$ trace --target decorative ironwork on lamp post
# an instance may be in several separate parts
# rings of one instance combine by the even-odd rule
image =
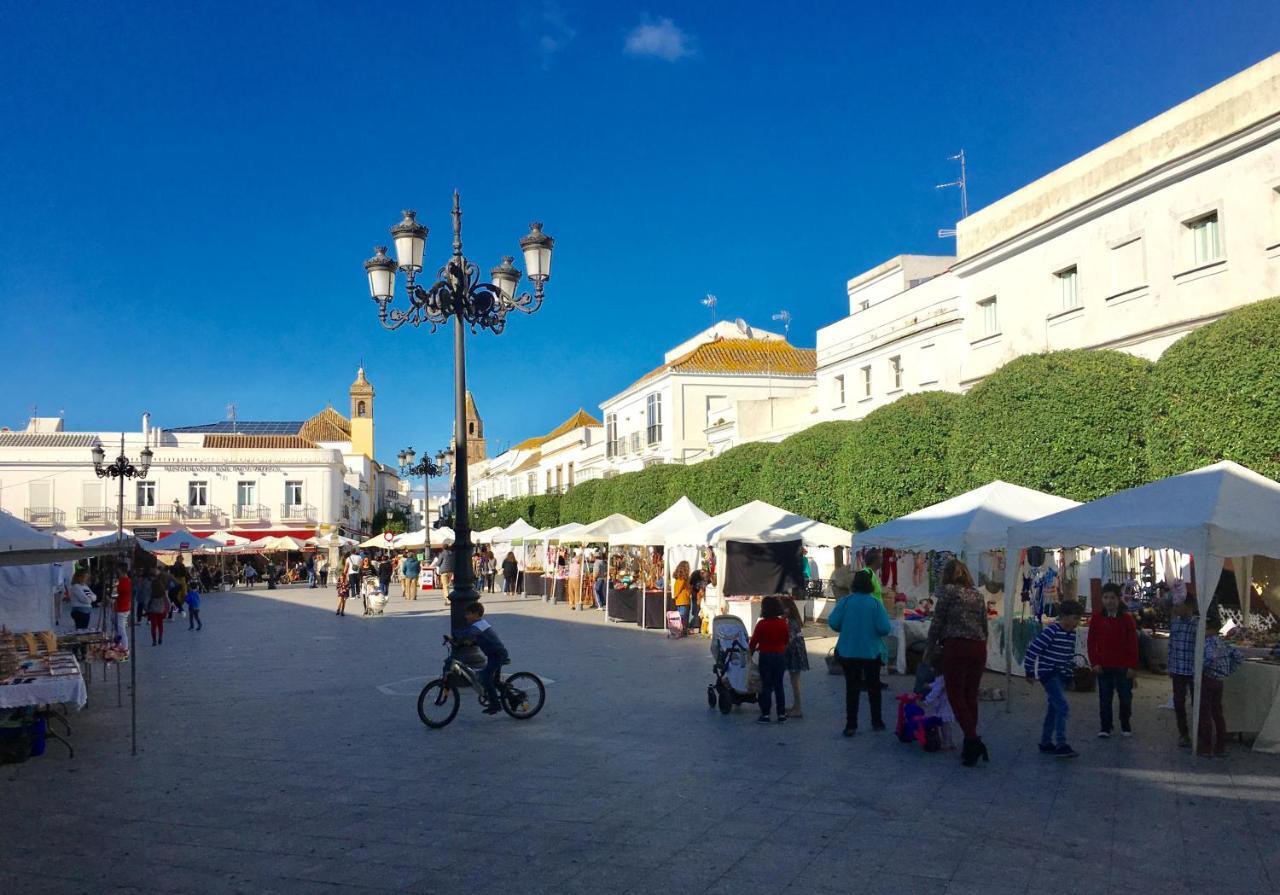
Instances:
[[[92,450],[93,467],[98,478],[115,478],[118,484],[117,521],[117,564],[123,568],[126,563],[124,555],[123,516],[124,504],[124,483],[127,478],[145,478],[148,474],[153,457],[153,453],[149,446],[144,446],[140,456],[140,462],[135,465],[125,454],[125,440],[122,433],[119,456],[111,463],[106,463],[105,449],[100,441],[96,442]],[[131,688],[131,754],[137,756],[137,677],[136,673],[137,657],[137,635],[136,626],[137,612],[131,604],[129,616],[129,649]],[[131,594],[131,600],[137,600],[137,595]]]
[[[465,327],[476,333],[483,329],[499,335],[504,329],[507,314],[513,310],[530,315],[540,308],[549,276],[554,240],[542,232],[542,224],[534,221],[529,234],[519,240],[528,278],[533,285],[533,293],[516,294],[521,276],[510,255],[490,271],[490,282],[482,281],[478,267],[462,254],[460,194],[453,192],[453,235],[452,256],[438,272],[438,280],[426,288],[415,281],[422,270],[428,229],[417,221],[415,210],[403,211],[403,219],[391,229],[396,257],[388,258],[386,246],[375,247],[375,255],[364,263],[371,295],[378,307],[379,322],[390,331],[409,324],[415,327],[427,325],[432,333],[452,319],[455,327],[455,424],[453,471],[454,493],[454,587],[450,594],[452,630],[465,628],[465,607],[480,597],[475,587],[469,519],[468,450],[466,419]],[[406,274],[407,309],[392,308],[398,270]]]
[[[427,562],[431,560],[430,519],[430,477],[440,477],[444,472],[441,464],[432,461],[430,457],[424,457],[420,463],[415,463],[416,457],[416,452],[411,446],[398,452],[399,467],[401,475],[408,476],[422,476],[424,480],[424,491],[423,520],[426,556]]]

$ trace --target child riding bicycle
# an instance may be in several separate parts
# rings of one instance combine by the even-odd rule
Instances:
[[[487,703],[484,714],[495,714],[501,711],[496,685],[496,680],[500,667],[510,661],[508,652],[491,624],[483,618],[485,611],[484,606],[477,600],[466,607],[465,614],[468,626],[455,634],[455,640],[476,645],[486,657],[486,664],[479,674],[485,689]]]

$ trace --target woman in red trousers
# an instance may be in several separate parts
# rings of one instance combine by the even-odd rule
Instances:
[[[945,566],[941,584],[935,594],[934,616],[928,634],[926,655],[934,661],[941,650],[941,669],[949,702],[963,733],[962,764],[971,767],[980,759],[989,760],[987,748],[978,735],[978,693],[987,658],[988,619],[985,598],[975,587],[969,570],[963,562],[953,558]]]

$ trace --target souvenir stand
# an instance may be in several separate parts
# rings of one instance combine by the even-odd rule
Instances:
[[[761,501],[753,502],[670,533],[663,542],[669,551],[683,547],[709,546],[713,549],[721,579],[715,593],[708,589],[707,610],[736,615],[752,630],[759,617],[762,596],[794,593],[805,589],[804,554],[805,549],[832,548],[850,543],[853,533],[790,512]],[[811,616],[809,600],[800,600],[801,611]]]
[[[586,569],[587,561],[585,548],[589,545],[608,545],[610,537],[627,533],[641,527],[640,523],[623,514],[616,513],[584,526],[561,539],[561,544],[581,547],[579,559],[579,579],[576,585],[579,602],[594,603],[593,597],[589,599],[586,590]]]
[[[1226,461],[1125,491],[1043,518],[1009,527],[1006,550],[1010,553],[1037,545],[1171,548],[1194,556],[1196,598],[1200,611],[1195,656],[1204,655],[1205,619],[1226,560],[1231,559],[1245,585],[1241,593],[1246,603],[1252,594],[1252,557],[1259,555],[1280,559],[1280,484],[1233,462]],[[1229,731],[1255,734],[1254,751],[1280,753],[1280,663],[1261,651],[1226,681],[1224,699]],[[1196,661],[1192,718],[1199,718],[1203,661]],[[1006,615],[1011,613],[1016,570],[1011,563],[1006,569]]]
[[[408,532],[397,535],[392,542],[392,549],[427,549],[427,534],[425,528],[412,532]],[[435,570],[430,566],[433,556],[426,556],[420,566],[419,585],[423,590],[434,589],[437,585]],[[446,526],[431,530],[431,549],[451,546],[456,538],[452,529]]]
[[[670,571],[670,553],[665,548],[665,538],[670,533],[702,522],[711,518],[686,496],[682,497],[648,522],[630,530],[610,535],[608,541],[610,548],[643,548],[664,547],[662,585],[660,590],[651,591],[643,586],[622,587],[621,582],[611,581],[606,597],[606,618],[612,621],[633,623],[646,627],[664,627]],[[697,548],[678,547],[681,558],[691,559],[691,568],[695,568],[698,561]]]
[[[494,552],[500,570],[501,564],[508,553],[515,553],[518,569],[516,584],[516,593],[523,594],[523,581],[527,558],[523,538],[536,533],[537,529],[522,518],[518,518],[514,523],[493,533],[488,541]]]
[[[998,574],[1010,526],[1078,506],[1076,502],[998,480],[854,535],[852,545],[854,552],[875,546],[912,557],[912,566],[918,569],[921,565],[915,558],[946,551],[959,557],[971,568],[977,587],[984,588],[995,598],[1004,588],[1004,574]],[[911,645],[926,639],[929,619],[906,618],[897,610],[891,615],[899,645],[897,663],[900,671],[905,671],[905,656]],[[1006,623],[1012,616],[1005,614],[990,620],[987,668],[1003,672],[1007,667],[1005,639],[1020,622]],[[908,582],[900,564],[896,579],[904,591],[913,586],[917,588],[911,595],[916,602],[929,594],[927,570],[921,590],[917,581]],[[907,602],[899,602],[896,607],[915,609]],[[1015,662],[1021,662],[1021,654],[1015,654]]]
[[[564,575],[560,574],[560,570],[550,549],[560,544],[560,539],[564,536],[570,536],[583,526],[577,523],[567,523],[530,534],[522,539],[526,547],[532,546],[537,548],[537,568],[530,562],[525,574],[523,596],[541,596],[545,600],[553,603],[566,602],[566,587],[567,565]]]
[[[41,754],[45,735],[71,746],[49,723],[57,720],[66,736],[71,734],[65,711],[69,708],[80,709],[87,703],[88,693],[82,667],[71,652],[60,648],[56,633],[56,610],[69,577],[63,564],[77,559],[115,554],[130,542],[112,535],[108,542],[90,546],[77,545],[33,528],[6,513],[0,512],[0,630],[0,728],[5,736],[29,738],[33,755]],[[114,622],[114,612],[108,617],[106,599],[99,618]],[[97,632],[101,641],[111,629],[104,624]]]

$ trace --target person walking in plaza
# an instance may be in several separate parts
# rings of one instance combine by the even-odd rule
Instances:
[[[70,603],[70,612],[76,631],[88,629],[92,614],[92,608],[97,598],[92,589],[88,586],[89,572],[85,570],[81,570],[74,573],[66,598]],[[83,661],[85,654],[85,649],[83,645],[75,646],[75,653]]]
[[[495,558],[490,548],[486,545],[482,550],[479,561],[479,567],[481,579],[485,590],[490,593],[494,593],[494,587],[496,567]]]
[[[845,675],[846,722],[843,733],[847,738],[857,732],[860,693],[864,688],[867,693],[873,731],[884,730],[880,671],[885,653],[883,638],[892,630],[883,602],[876,596],[871,569],[864,568],[852,576],[852,582],[847,584],[844,575],[832,577],[833,592],[844,593],[828,616],[827,625],[839,634],[835,650]]]
[[[309,590],[318,587],[318,582],[315,559],[314,555],[308,555],[305,566]]]
[[[502,563],[502,570],[504,581],[504,593],[511,594],[515,593],[519,569],[518,562],[513,551],[509,551]]]
[[[672,586],[673,602],[682,622],[684,629],[688,630],[691,596],[691,589],[689,580],[690,574],[690,562],[682,560],[677,566],[672,575]]]
[[[1203,659],[1201,706],[1197,727],[1198,745],[1197,751],[1200,757],[1223,757],[1226,753],[1227,731],[1223,706],[1224,681],[1239,668],[1243,661],[1243,654],[1220,636],[1221,624],[1217,613],[1211,611],[1206,617],[1206,635]]]
[[[339,603],[337,615],[341,616],[345,615],[345,604],[350,594],[361,594],[361,580],[363,568],[363,558],[358,549],[347,556],[344,566],[346,585],[346,591],[339,590]]]
[[[418,596],[419,578],[421,570],[421,565],[416,553],[410,552],[403,556],[401,563],[401,579],[403,594],[406,601],[416,601]]]
[[[603,552],[597,551],[594,556],[592,567],[594,604],[597,610],[605,610],[607,605],[608,585],[608,565]]]
[[[450,606],[449,596],[454,572],[454,553],[451,548],[445,547],[437,558],[434,564],[444,596],[445,605]]]
[[[186,601],[189,623],[188,630],[202,630],[203,627],[200,615],[200,609],[202,601],[202,597],[200,593],[197,589],[189,589],[186,595]]]
[[[386,598],[389,594],[390,586],[394,569],[393,561],[389,556],[382,559],[377,568],[377,575],[380,593]]]
[[[258,576],[258,572],[252,562],[246,561],[242,572],[246,587],[246,589],[252,589],[255,581]]]
[[[1075,630],[1083,613],[1081,605],[1071,599],[1059,604],[1057,620],[1044,628],[1028,646],[1024,661],[1024,670],[1029,684],[1033,685],[1038,678],[1044,688],[1046,699],[1046,710],[1039,747],[1040,752],[1064,758],[1073,758],[1079,755],[1067,742],[1066,732],[1069,716],[1069,704],[1064,693],[1074,679],[1076,638]]]
[[[944,567],[941,582],[935,594],[936,604],[927,637],[926,657],[934,668],[940,667],[945,682],[947,699],[963,733],[962,764],[970,768],[980,760],[989,761],[988,750],[978,734],[978,695],[987,657],[988,619],[985,597],[976,589],[969,568],[959,559],[950,559]]]
[[[327,557],[322,557],[317,567],[317,572],[319,580],[319,584],[321,588],[327,587],[327,582],[329,570],[329,561]]]
[[[1090,664],[1096,677],[1099,698],[1100,716],[1099,738],[1109,738],[1113,731],[1113,703],[1118,695],[1121,735],[1131,737],[1132,689],[1139,657],[1137,626],[1133,616],[1129,613],[1121,599],[1121,588],[1115,582],[1108,582],[1101,587],[1101,604],[1091,616],[1088,628],[1087,650]]]
[[[129,624],[132,611],[132,599],[133,583],[127,566],[121,565],[116,587],[115,609],[116,617],[116,636],[124,650],[130,650]]]
[[[770,723],[771,706],[776,708],[777,723],[785,723],[788,719],[784,687],[784,677],[786,666],[786,652],[790,634],[781,599],[776,596],[765,596],[761,605],[761,616],[752,633],[748,643],[749,655],[759,654],[758,665],[760,680],[759,704],[760,708],[759,723]],[[685,570],[684,583],[687,589],[688,563],[682,561],[678,567],[683,566]]]
[[[163,640],[164,622],[168,615],[170,606],[168,591],[169,583],[167,574],[161,570],[157,570],[150,583],[150,594],[146,605],[146,609],[153,645],[162,644]]]
[[[794,599],[787,599],[783,601],[789,633],[789,637],[785,654],[785,665],[791,684],[792,698],[788,716],[792,718],[803,719],[801,695],[801,683],[803,673],[809,670],[808,652],[803,633],[803,618]]]
[[[1191,744],[1188,716],[1188,701],[1194,702],[1195,647],[1197,635],[1198,618],[1192,597],[1186,597],[1182,602],[1173,604],[1170,629],[1167,670],[1172,682],[1172,698],[1179,735],[1178,743],[1180,747],[1189,748]]]

